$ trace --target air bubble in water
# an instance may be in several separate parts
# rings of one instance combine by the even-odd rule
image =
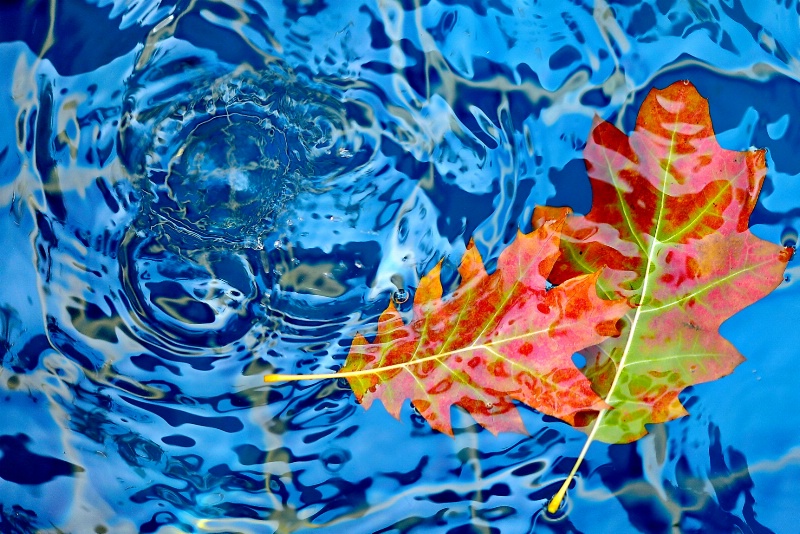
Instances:
[[[392,295],[391,300],[395,305],[399,305],[404,303],[408,301],[410,295],[408,291],[404,289],[397,289]]]
[[[783,246],[790,247],[796,247],[798,240],[798,232],[794,227],[788,226],[781,232],[781,242]]]

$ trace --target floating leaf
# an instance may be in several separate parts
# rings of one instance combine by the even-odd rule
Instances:
[[[678,82],[663,90],[652,90],[641,106],[635,130],[629,137],[612,125],[597,118],[584,153],[593,193],[593,209],[585,216],[569,216],[563,231],[563,255],[557,262],[549,279],[555,284],[604,267],[597,286],[605,297],[627,296],[633,306],[625,318],[622,333],[582,352],[588,358],[584,372],[611,409],[601,410],[588,429],[591,438],[611,443],[631,442],[646,434],[645,424],[664,422],[687,414],[677,396],[686,386],[714,380],[730,373],[744,358],[718,332],[725,319],[768,294],[779,285],[792,250],[758,239],[747,227],[766,173],[764,149],[741,152],[722,149],[715,139],[707,103],[689,82]],[[538,208],[535,219],[564,215],[566,209]]]
[[[587,216],[569,216],[566,208],[536,208],[533,219],[540,226],[529,235],[521,235],[500,255],[497,271],[487,275],[477,250],[470,245],[459,269],[463,282],[453,294],[443,298],[438,266],[423,278],[416,294],[412,321],[407,325],[391,303],[379,320],[377,337],[371,343],[358,334],[343,369],[335,375],[267,375],[266,381],[345,377],[366,408],[378,398],[395,417],[408,399],[435,428],[452,435],[449,410],[454,404],[462,407],[491,432],[524,430],[514,399],[587,430],[590,435],[569,476],[547,507],[554,513],[593,439],[622,444],[646,435],[645,425],[664,422],[687,414],[677,396],[685,387],[726,376],[743,360],[737,350],[719,334],[720,323],[778,287],[793,250],[761,240],[748,231],[748,223],[766,173],[763,150],[739,152],[721,149],[714,135],[707,103],[687,81],[649,93],[642,106],[634,132],[628,137],[609,123],[596,119],[584,154],[594,195],[593,206]],[[580,350],[587,360],[583,376],[571,363],[572,352]],[[562,258],[557,245],[563,226]],[[545,278],[557,286],[547,291]],[[619,317],[623,317],[621,336],[617,330]]]
[[[344,367],[335,376],[346,378],[359,401],[367,408],[378,398],[395,417],[409,400],[433,428],[452,435],[450,408],[456,404],[470,413],[476,421],[494,433],[505,431],[524,432],[524,426],[513,400],[520,401],[546,414],[580,425],[582,414],[594,413],[606,406],[592,390],[588,379],[572,364],[573,353],[618,333],[617,321],[630,308],[624,300],[609,301],[598,298],[595,287],[598,274],[582,275],[548,290],[546,279],[559,255],[560,220],[546,222],[531,234],[520,234],[499,256],[496,272],[489,275],[476,248],[470,243],[459,268],[461,283],[451,295],[443,297],[439,265],[422,278],[415,294],[412,319],[407,325],[391,302],[380,318],[376,338],[370,342],[359,333],[354,340]],[[266,376],[267,381],[286,380],[290,376]],[[321,378],[313,375],[294,379]]]

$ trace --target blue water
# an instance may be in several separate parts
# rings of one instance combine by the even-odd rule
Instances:
[[[586,213],[592,198],[580,153],[595,113],[629,131],[648,90],[688,78],[709,101],[714,125],[726,149],[768,148],[769,173],[751,224],[759,237],[792,245],[800,225],[800,7],[791,0],[637,1],[383,0],[379,1],[33,0],[0,5],[0,304],[0,533],[271,532],[607,533],[614,532],[797,533],[800,454],[797,363],[798,259],[791,261],[782,287],[725,323],[722,332],[748,359],[729,378],[687,389],[681,397],[691,416],[652,428],[649,436],[631,445],[593,445],[559,518],[544,517],[542,507],[564,479],[585,439],[581,432],[522,408],[529,435],[490,435],[462,413],[454,413],[455,439],[435,432],[409,406],[396,421],[378,404],[365,412],[342,380],[264,385],[264,373],[323,373],[339,369],[356,330],[368,334],[391,298],[399,302],[442,257],[449,284],[470,237],[491,262],[529,220],[536,204],[567,205]]]

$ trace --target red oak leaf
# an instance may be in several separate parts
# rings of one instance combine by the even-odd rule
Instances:
[[[590,437],[611,443],[631,442],[646,434],[645,424],[664,422],[687,414],[677,396],[685,387],[727,376],[744,358],[719,332],[721,322],[769,293],[780,284],[791,250],[755,237],[747,227],[766,173],[764,149],[741,152],[722,149],[715,138],[706,101],[689,82],[678,82],[663,90],[652,90],[642,104],[634,132],[628,137],[612,125],[597,118],[584,153],[593,193],[593,207],[586,216],[569,216],[563,231],[563,255],[557,262],[549,279],[556,285],[604,267],[597,287],[606,298],[626,296],[634,307],[627,313],[621,337],[610,338],[583,352],[587,359],[585,374],[612,409],[602,410],[590,428]],[[565,215],[564,208],[538,208],[534,218],[548,218]]]
[[[379,319],[377,336],[370,342],[359,333],[352,344],[345,366],[338,373],[348,380],[358,400],[367,408],[378,398],[396,418],[408,399],[434,429],[452,435],[450,409],[455,404],[467,410],[476,421],[495,434],[502,431],[525,432],[514,399],[572,424],[581,424],[580,414],[597,412],[606,406],[592,390],[586,377],[575,367],[571,359],[574,353],[618,333],[616,321],[630,309],[623,299],[612,301],[599,299],[595,287],[598,274],[581,275],[547,291],[545,281],[558,257],[560,230],[564,222],[563,218],[545,223],[531,234],[520,234],[500,255],[495,273],[487,274],[478,251],[471,243],[460,266],[461,283],[454,293],[443,298],[439,265],[422,279],[415,295],[412,320],[407,325],[391,303]]]

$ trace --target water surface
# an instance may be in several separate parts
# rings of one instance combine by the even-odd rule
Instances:
[[[369,335],[393,294],[414,292],[420,278],[443,258],[445,284],[456,284],[455,268],[471,238],[491,265],[519,228],[528,232],[535,204],[568,205],[583,214],[592,197],[581,155],[594,114],[631,131],[639,105],[650,89],[688,78],[709,101],[713,122],[725,149],[768,148],[769,175],[751,223],[758,236],[793,246],[800,221],[800,83],[800,9],[795,2],[658,0],[645,2],[393,0],[371,2],[155,0],[13,2],[0,8],[0,246],[3,251],[1,301],[0,532],[504,532],[793,532],[800,508],[795,488],[800,471],[800,418],[796,404],[797,259],[790,262],[785,283],[773,294],[725,322],[722,332],[748,359],[730,377],[687,389],[681,398],[692,416],[652,428],[649,436],[631,445],[593,445],[564,514],[553,520],[540,512],[581,450],[584,434],[522,407],[529,435],[492,435],[456,410],[456,438],[434,433],[409,405],[397,422],[379,404],[365,412],[342,381],[263,384],[264,373],[320,373],[338,370],[356,331]]]

